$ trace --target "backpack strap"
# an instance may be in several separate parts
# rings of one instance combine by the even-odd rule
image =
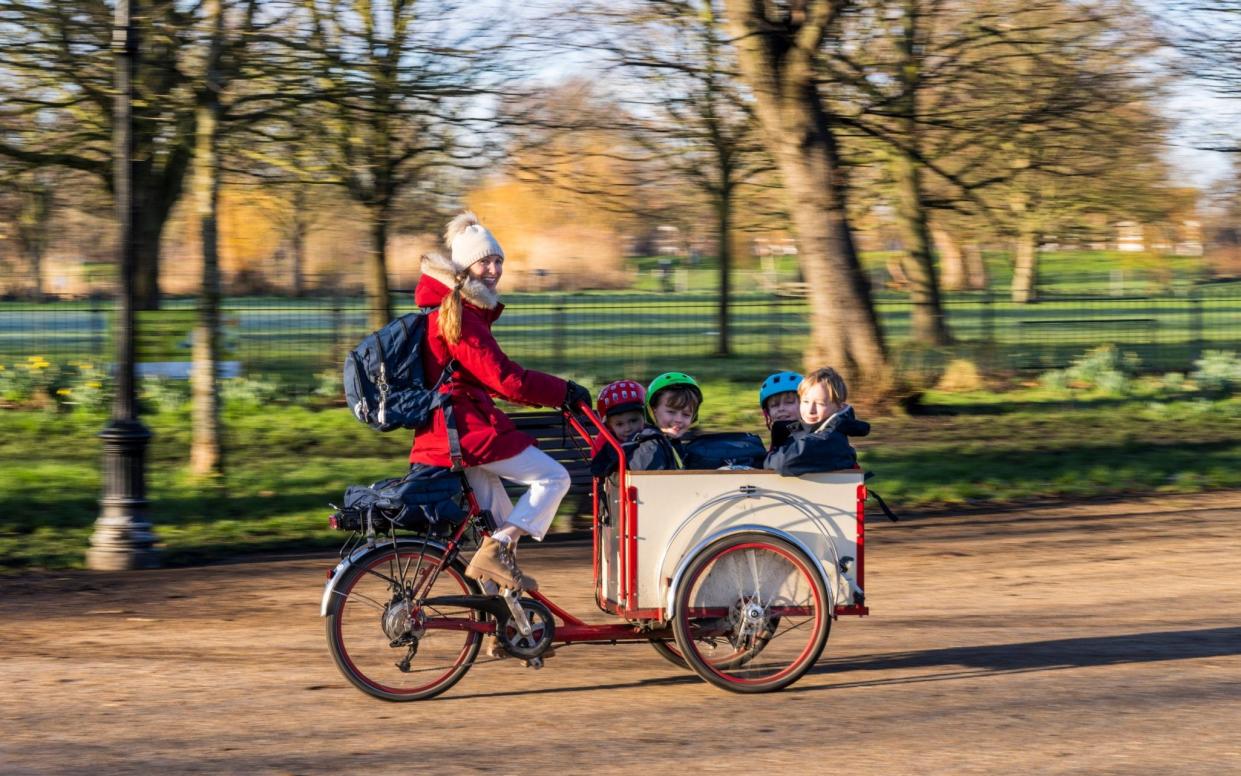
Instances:
[[[867,490],[867,494],[876,501],[885,515],[889,520],[894,522],[899,521],[899,517],[891,510],[883,499],[879,494],[868,487]]]
[[[455,414],[451,399],[452,375],[460,367],[455,359],[450,359],[445,365],[440,377],[430,389],[436,394],[435,404],[444,415],[446,434],[448,439],[451,467],[452,471],[461,471],[465,468],[460,442],[460,437],[455,418]],[[439,309],[438,305],[420,307],[421,312],[428,316]]]
[[[444,415],[445,427],[448,440],[451,465],[452,471],[460,471],[464,469],[464,462],[460,442],[460,436],[455,419],[455,413],[451,399],[452,395],[452,375],[459,366],[455,359],[450,359],[443,369],[440,377],[432,388],[436,395],[436,404]]]

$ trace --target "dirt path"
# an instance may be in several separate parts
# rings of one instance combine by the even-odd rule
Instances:
[[[750,697],[725,694],[670,666],[645,645],[564,648],[541,672],[523,669],[513,661],[478,666],[442,699],[420,704],[387,704],[365,697],[345,682],[328,657],[318,603],[327,557],[124,574],[75,573],[0,581],[0,713],[6,722],[0,744],[1,773],[582,773],[601,774],[661,771],[751,773],[1241,773],[1241,493],[1065,509],[877,523],[868,534],[867,589],[872,617],[838,621],[820,666],[787,692]],[[522,558],[553,596],[578,613],[589,614],[589,548],[564,545],[525,550]]]

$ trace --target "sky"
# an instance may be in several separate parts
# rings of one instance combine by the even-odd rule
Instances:
[[[1166,113],[1179,124],[1166,155],[1167,160],[1186,177],[1186,182],[1201,188],[1207,188],[1214,182],[1233,172],[1232,159],[1241,164],[1241,155],[1207,150],[1202,148],[1230,133],[1236,145],[1241,145],[1241,134],[1236,129],[1241,126],[1241,99],[1226,99],[1212,93],[1200,83],[1186,80],[1176,96],[1163,106]]]

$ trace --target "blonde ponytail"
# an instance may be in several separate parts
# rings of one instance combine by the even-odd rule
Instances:
[[[461,289],[464,279],[462,278],[457,281],[451,294],[443,299],[439,308],[438,324],[440,333],[451,346],[458,343],[461,336],[462,302]]]

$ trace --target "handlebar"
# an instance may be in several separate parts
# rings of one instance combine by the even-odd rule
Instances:
[[[589,444],[593,444],[595,438],[590,434],[574,413],[574,410],[587,418],[598,431],[600,436],[615,450],[618,460],[618,481],[623,488],[627,475],[625,454],[621,443],[594,411],[592,407],[586,402],[580,402],[576,408],[563,407],[562,412],[567,421],[582,438]]]
[[[581,402],[575,407],[563,406],[561,411],[567,421],[574,429],[588,444],[593,443],[595,438],[579,420],[575,412],[580,414],[590,421],[590,422],[609,445],[613,447],[622,460],[624,459],[623,449],[620,442],[612,433],[587,402]]]

